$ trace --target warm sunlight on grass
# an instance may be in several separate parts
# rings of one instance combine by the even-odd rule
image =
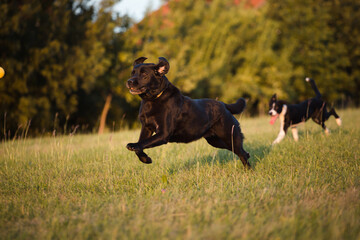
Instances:
[[[189,144],[169,144],[146,151],[155,163],[148,165],[142,164],[133,153],[126,150],[126,144],[137,140],[139,131],[126,131],[102,135],[82,135],[12,141],[0,144],[0,239],[240,239],[358,239],[360,235],[360,165],[359,161],[360,109],[339,111],[344,124],[340,129],[332,118],[326,123],[332,132],[327,138],[319,126],[310,121],[299,128],[299,142],[294,142],[290,133],[281,143],[271,149],[270,144],[277,136],[280,123],[270,126],[267,117],[251,119],[241,117],[241,126],[246,138],[245,148],[250,154],[254,171],[245,171],[240,161],[234,159],[231,152],[215,149],[202,140]]]

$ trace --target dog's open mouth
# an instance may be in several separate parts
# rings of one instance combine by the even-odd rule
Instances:
[[[276,115],[271,116],[270,122],[269,122],[272,126],[274,124],[277,119],[279,115],[280,114],[276,114]]]
[[[146,87],[142,87],[138,89],[137,89],[130,87],[129,89],[130,93],[134,95],[138,95],[144,93],[146,91]]]

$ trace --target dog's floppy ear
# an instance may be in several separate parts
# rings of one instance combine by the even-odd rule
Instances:
[[[277,96],[276,93],[272,96],[271,100],[276,101],[277,100]]]
[[[160,75],[164,75],[168,73],[170,66],[168,61],[163,57],[159,57],[159,62],[155,67],[155,68]]]
[[[135,66],[139,64],[141,64],[148,58],[144,57],[139,57],[141,58],[136,59],[133,64],[133,66]]]

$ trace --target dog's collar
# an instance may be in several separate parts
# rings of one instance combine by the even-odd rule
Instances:
[[[156,96],[155,94],[157,93],[152,93],[151,91],[147,91],[139,96],[141,97],[141,98],[145,100],[155,100],[161,97],[164,92],[169,86],[170,85],[168,81],[166,84],[165,82],[165,86]]]
[[[158,94],[156,96],[154,99],[154,100],[159,98],[164,92],[167,88],[168,88],[169,84],[167,81],[166,85],[162,91]]]
[[[155,98],[156,99],[160,97],[166,89],[166,88],[160,92]]]

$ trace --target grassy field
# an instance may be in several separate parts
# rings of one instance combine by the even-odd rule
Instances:
[[[169,144],[146,151],[153,160],[151,165],[142,164],[133,152],[126,150],[126,144],[137,140],[139,131],[125,131],[100,135],[81,135],[11,141],[0,144],[0,239],[287,239],[360,239],[360,145],[360,109],[338,111],[343,120],[343,126],[339,128],[332,117],[327,124],[332,133],[326,137],[318,125],[310,121],[299,128],[299,142],[294,142],[290,132],[282,142],[274,147],[269,146],[279,132],[279,121],[273,126],[268,124],[269,118],[240,119],[242,130],[246,137],[245,148],[251,155],[252,171],[245,171],[241,163],[230,151],[215,149],[202,140],[189,144]]]

